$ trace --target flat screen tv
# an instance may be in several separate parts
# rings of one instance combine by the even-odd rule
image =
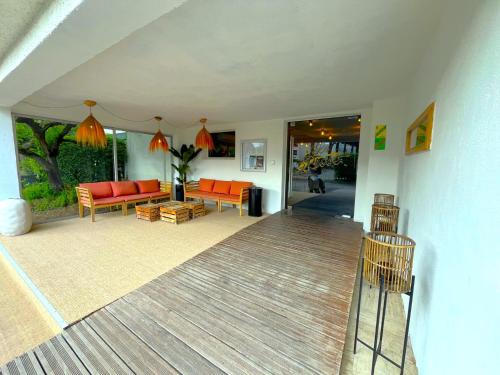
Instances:
[[[224,132],[215,132],[217,133],[212,132],[211,134],[214,144],[214,149],[209,151],[208,154],[209,157],[234,158],[235,158],[235,131],[226,131]]]

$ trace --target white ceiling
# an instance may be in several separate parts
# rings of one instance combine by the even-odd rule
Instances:
[[[53,0],[0,0],[0,63],[11,48],[25,35],[35,20],[42,12]]]
[[[361,108],[371,104],[374,99],[396,95],[405,89],[420,62],[420,58],[438,23],[441,13],[440,0],[405,1],[397,0],[254,0],[189,0],[178,8],[137,31],[37,92],[25,100],[33,103],[58,106],[76,104],[87,98],[95,99],[109,109],[125,117],[140,119],[159,114],[178,126],[191,126],[203,115],[213,123],[283,118]],[[80,119],[82,109],[50,111],[37,109],[21,104],[14,108],[22,113],[30,112],[68,119]]]

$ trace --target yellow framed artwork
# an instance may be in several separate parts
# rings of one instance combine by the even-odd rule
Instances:
[[[410,154],[430,150],[431,145],[435,105],[435,101],[426,108],[426,109],[413,123],[407,130],[406,135],[406,155]]]

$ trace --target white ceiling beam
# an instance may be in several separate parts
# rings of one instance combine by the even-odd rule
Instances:
[[[143,1],[129,0],[57,0],[34,24],[31,29],[0,65],[0,106],[11,107],[23,99],[92,58],[132,33],[178,7],[188,0],[147,0]]]

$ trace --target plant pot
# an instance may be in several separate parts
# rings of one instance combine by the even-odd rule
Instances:
[[[183,185],[176,184],[175,187],[175,200],[180,201],[184,201],[184,194]]]

